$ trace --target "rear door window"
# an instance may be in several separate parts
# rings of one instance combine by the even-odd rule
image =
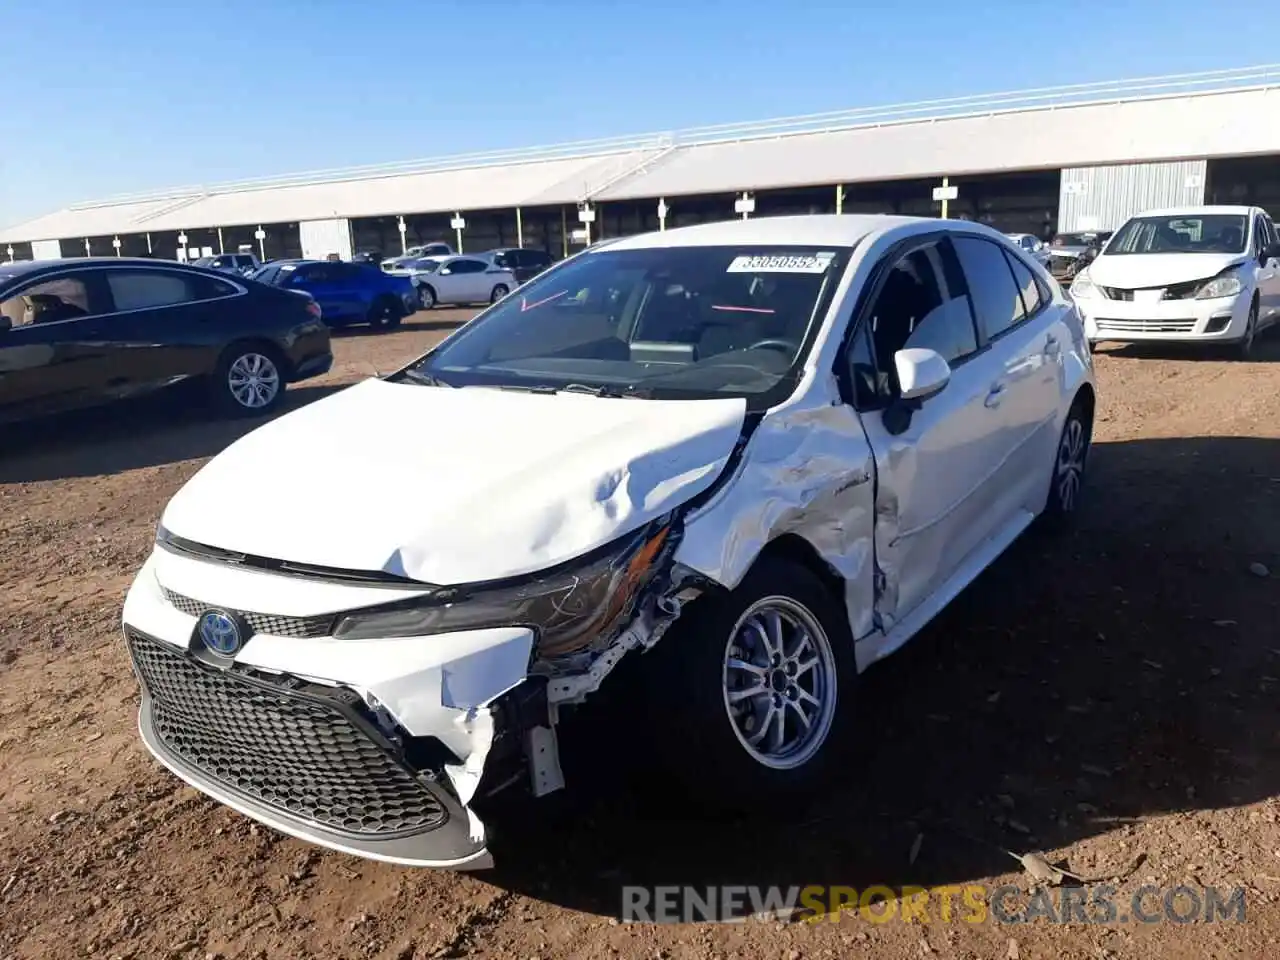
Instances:
[[[151,309],[200,301],[234,294],[237,290],[229,284],[208,277],[171,271],[131,270],[108,270],[106,274],[106,281],[116,312]]]
[[[1025,318],[1026,311],[1017,285],[1005,254],[996,244],[977,237],[958,236],[952,241],[964,272],[980,330],[987,341],[997,337]]]

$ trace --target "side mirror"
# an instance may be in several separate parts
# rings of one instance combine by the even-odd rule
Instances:
[[[13,321],[6,315],[0,314],[0,332],[8,332],[14,325]]]
[[[926,401],[942,392],[949,382],[951,373],[949,365],[943,357],[935,351],[927,348],[905,348],[894,353],[894,361],[899,387],[899,395],[882,411],[882,420],[886,430],[893,436],[901,435],[909,428],[913,414]]]
[[[1262,256],[1262,260],[1276,259],[1280,259],[1280,242],[1275,242],[1268,245],[1264,250]]]
[[[941,393],[949,382],[951,372],[948,362],[934,350],[925,348],[907,348],[895,352],[894,361],[902,400],[919,404]]]
[[[443,267],[437,272],[441,275],[450,275],[452,272],[451,268],[447,267]]]

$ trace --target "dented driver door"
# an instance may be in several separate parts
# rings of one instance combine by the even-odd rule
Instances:
[[[875,458],[877,477],[875,514],[876,624],[885,634],[934,594],[958,571],[966,558],[1000,528],[1002,501],[990,479],[993,466],[1005,460],[1008,435],[1000,410],[987,403],[991,383],[1002,371],[994,351],[981,351],[962,273],[949,241],[937,238],[896,255],[896,264],[887,272],[850,345],[850,360],[863,426]],[[893,357],[898,350],[920,346],[938,351],[952,367],[948,385],[904,418],[894,408],[897,388]]]

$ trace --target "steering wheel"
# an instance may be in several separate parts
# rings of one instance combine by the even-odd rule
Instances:
[[[799,345],[792,341],[780,338],[771,338],[758,341],[747,348],[748,350],[763,349],[776,349],[781,351],[794,353],[798,352]]]

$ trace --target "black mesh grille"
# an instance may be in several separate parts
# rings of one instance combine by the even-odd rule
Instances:
[[[330,614],[307,617],[296,617],[235,610],[254,632],[289,638],[303,639],[328,636],[332,633],[334,616]],[[167,601],[175,607],[188,615],[198,616],[210,608],[209,604],[184,596],[166,588],[162,588]]]
[[[1104,286],[1100,288],[1108,299],[1119,301],[1133,301],[1134,297],[1134,290],[1128,289]]]
[[[352,710],[328,698],[298,692],[200,664],[176,649],[129,631],[127,637],[132,659],[151,701],[151,715],[156,735],[176,757],[203,775],[244,796],[343,834],[382,838],[421,833],[442,825],[448,817],[444,808],[419,779],[373,739]]]
[[[1164,300],[1193,299],[1205,281],[1201,280],[1186,282],[1170,285],[1165,289]]]

